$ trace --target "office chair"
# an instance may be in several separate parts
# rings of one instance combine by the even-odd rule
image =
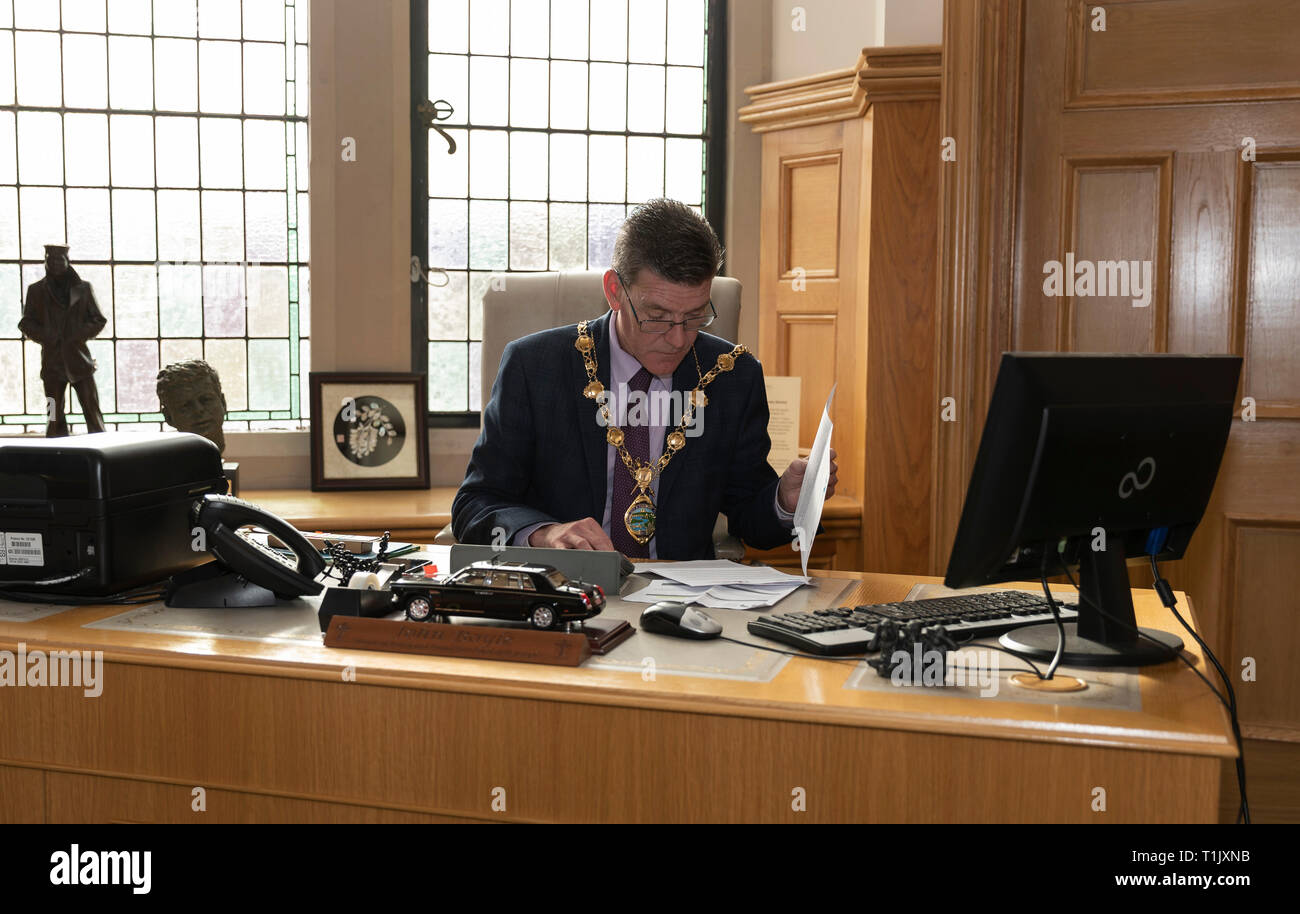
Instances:
[[[602,289],[603,270],[505,274],[501,289],[490,288],[484,295],[482,305],[481,391],[483,405],[488,403],[504,349],[510,341],[538,331],[600,317],[609,310]],[[738,335],[741,283],[733,277],[716,277],[712,285],[712,298],[718,317],[706,331],[733,343]],[[719,559],[739,560],[744,554],[743,544],[727,532],[726,518],[719,514],[713,537],[715,552]],[[438,545],[452,545],[457,542],[449,524],[434,539]]]

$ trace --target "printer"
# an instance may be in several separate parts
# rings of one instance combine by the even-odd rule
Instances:
[[[218,447],[204,437],[183,432],[106,432],[59,438],[0,438],[0,597],[12,591],[48,594],[107,595],[158,581],[210,558],[203,547],[197,548],[191,533],[193,502],[207,493],[225,493],[228,487]],[[39,582],[70,577],[67,581],[46,586]]]

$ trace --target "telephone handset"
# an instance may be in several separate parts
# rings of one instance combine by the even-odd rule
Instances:
[[[320,593],[324,586],[314,580],[326,567],[325,560],[292,525],[259,507],[232,496],[209,494],[195,502],[192,512],[193,526],[202,530],[207,549],[217,560],[174,576],[167,589],[166,600],[168,606],[194,607],[273,606],[276,600]],[[263,529],[280,541],[294,555],[286,556],[251,538],[246,531],[250,527]]]

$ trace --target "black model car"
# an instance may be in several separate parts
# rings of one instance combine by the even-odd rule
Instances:
[[[409,573],[392,581],[389,586],[405,611],[406,618],[413,621],[446,621],[446,615],[456,615],[529,622],[538,629],[548,629],[564,623],[588,619],[600,613],[606,602],[601,586],[570,580],[555,568],[541,564],[475,562],[442,580]]]

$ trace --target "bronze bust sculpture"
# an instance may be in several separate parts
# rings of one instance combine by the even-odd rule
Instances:
[[[165,366],[158,374],[156,388],[165,422],[180,431],[193,432],[209,439],[224,453],[225,441],[222,426],[227,410],[227,406],[218,374],[205,360],[186,360]]]
[[[98,307],[90,283],[83,281],[69,263],[67,245],[45,245],[45,278],[28,286],[23,315],[18,326],[21,333],[41,346],[41,373],[47,404],[47,437],[63,437],[69,435],[64,404],[66,390],[69,384],[74,388],[90,433],[105,431],[94,375],[96,365],[85,342],[98,335],[107,323]]]

